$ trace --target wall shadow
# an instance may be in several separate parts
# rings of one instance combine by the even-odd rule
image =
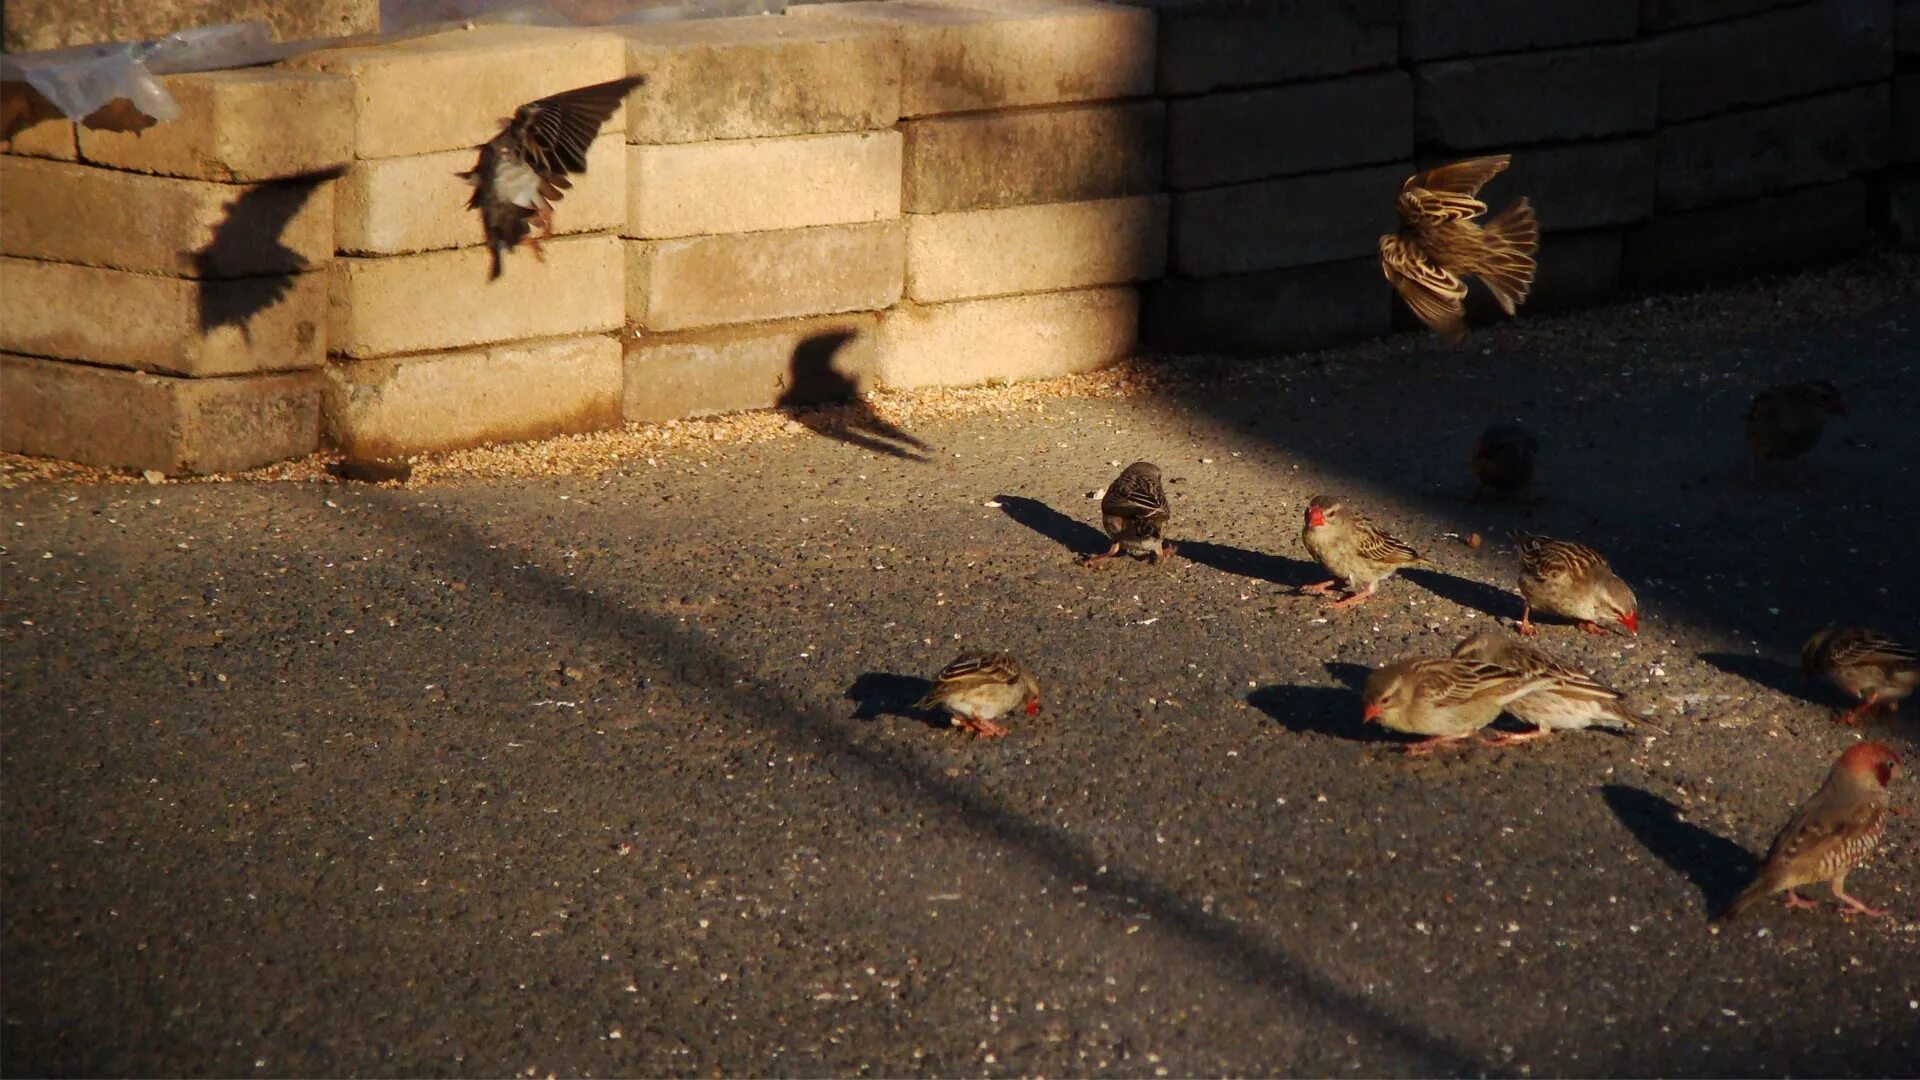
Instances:
[[[854,330],[836,330],[809,336],[797,346],[790,361],[786,386],[775,405],[798,423],[817,434],[873,452],[923,463],[928,462],[929,445],[881,416],[873,406],[861,398],[859,382],[835,366],[839,353],[859,336]]]
[[[1619,784],[1607,784],[1602,789],[1602,795],[1611,810],[1645,848],[1685,878],[1701,892],[1703,917],[1718,913],[1754,876],[1760,860],[1743,846],[1681,819],[1681,809],[1669,800],[1642,789]]]
[[[1057,511],[1043,502],[1028,497],[1000,494],[995,499],[1006,516],[1063,547],[1075,555],[1093,555],[1107,550],[1110,545],[1100,529]],[[1179,553],[1184,554],[1187,546],[1179,542]]]
[[[250,322],[255,317],[284,300],[299,274],[314,269],[304,257],[281,242],[285,230],[322,184],[344,175],[344,167],[296,180],[264,184],[251,188],[229,203],[206,246],[193,253],[198,296],[200,332],[205,334],[224,326],[238,326],[249,345],[252,341]],[[288,267],[284,272],[265,274],[238,274],[235,269],[259,265],[264,256],[272,264]]]

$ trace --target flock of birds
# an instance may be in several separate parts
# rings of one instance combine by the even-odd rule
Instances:
[[[1444,657],[1406,657],[1372,671],[1361,692],[1362,721],[1423,738],[1404,749],[1413,756],[1465,743],[1507,712],[1531,730],[1482,738],[1495,746],[1526,742],[1560,731],[1596,728],[1622,734],[1655,726],[1602,681],[1526,640],[1541,633],[1534,612],[1571,620],[1591,635],[1639,632],[1636,595],[1594,548],[1568,540],[1514,532],[1523,609],[1517,637],[1498,631],[1476,632]],[[1378,241],[1383,274],[1398,296],[1439,336],[1455,343],[1466,334],[1467,277],[1482,281],[1506,315],[1514,315],[1532,287],[1540,227],[1524,196],[1484,223],[1480,189],[1510,164],[1506,154],[1442,165],[1410,176],[1396,199],[1400,228]],[[468,207],[480,213],[496,279],[505,254],[523,243],[540,256],[534,226],[551,235],[553,209],[607,118],[645,77],[630,77],[574,89],[523,105],[478,152]],[[1815,906],[1795,890],[1825,881],[1850,914],[1884,915],[1845,892],[1845,875],[1876,848],[1889,810],[1886,791],[1900,759],[1882,743],[1861,741],[1839,757],[1827,779],[1779,831],[1755,880],[1721,912],[1735,917],[1766,896],[1782,892],[1789,907]],[[1338,499],[1319,494],[1307,506],[1301,543],[1331,577],[1301,590],[1322,597],[1344,589],[1332,609],[1363,603],[1397,570],[1427,565],[1417,551]],[[1836,718],[1853,725],[1874,711],[1890,712],[1920,684],[1920,655],[1885,636],[1860,627],[1829,627],[1812,636],[1801,652],[1805,674],[1823,676],[1858,702]],[[1040,711],[1039,681],[1016,659],[1003,651],[962,654],[942,670],[916,709],[944,711],[954,724],[986,739],[1004,735],[1007,715]],[[1171,515],[1160,468],[1144,460],[1127,467],[1102,495],[1101,513],[1110,549],[1080,560],[1094,568],[1121,554],[1159,564],[1176,553],[1165,533]],[[1754,397],[1745,424],[1755,473],[1763,461],[1796,461],[1818,444],[1827,416],[1846,413],[1838,389],[1826,381],[1777,386]],[[1480,493],[1521,493],[1530,483],[1539,440],[1516,424],[1495,424],[1477,438],[1470,460]]]

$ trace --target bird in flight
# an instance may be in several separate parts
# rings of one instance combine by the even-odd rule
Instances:
[[[1467,275],[1477,277],[1488,287],[1503,310],[1511,317],[1532,288],[1538,244],[1538,223],[1526,197],[1522,197],[1482,226],[1473,221],[1488,210],[1476,196],[1485,183],[1509,165],[1509,154],[1465,160],[1418,173],[1406,180],[1396,202],[1401,228],[1379,239],[1383,274],[1406,304],[1435,332],[1450,341],[1458,341],[1465,333],[1464,301]]]

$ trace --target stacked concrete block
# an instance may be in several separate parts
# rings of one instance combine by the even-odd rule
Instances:
[[[1894,40],[1897,68],[1892,94],[1893,139],[1889,169],[1881,187],[1880,218],[1894,242],[1907,251],[1920,251],[1920,0],[1896,0],[1894,12]]]
[[[493,25],[369,46],[311,52],[288,63],[347,79],[354,96],[351,165],[341,179],[330,242],[336,250],[327,285],[329,352],[324,410],[327,438],[351,457],[391,456],[602,428],[618,423],[622,380],[618,334],[625,320],[624,260],[618,233],[626,218],[628,193],[623,111],[617,110],[588,152],[586,171],[555,205],[552,234],[538,255],[526,246],[506,255],[503,276],[489,281],[489,256],[478,215],[465,207],[472,188],[456,174],[474,167],[477,146],[499,132],[501,121],[526,101],[626,74],[625,45],[609,34],[570,29]]]
[[[871,386],[879,311],[898,302],[903,288],[905,229],[900,217],[903,138],[896,129],[901,99],[901,49],[892,34],[872,27],[824,20],[766,17],[639,25],[617,30],[629,69],[649,81],[632,99],[626,144],[629,184],[622,229],[625,276],[624,416],[645,422],[846,397]]]
[[[1793,4],[1670,4],[1650,29],[1666,29],[1650,38],[1659,59],[1660,117],[1656,219],[1631,231],[1625,261],[1627,280],[1640,288],[1676,288],[1747,276],[1761,269],[1808,265],[1859,249],[1865,238],[1869,186],[1854,181],[1885,168],[1895,131],[1888,83],[1894,67],[1892,0],[1812,0]],[[1756,251],[1750,256],[1723,243],[1701,248],[1694,239],[1715,228],[1753,237]],[[1822,206],[1822,211],[1782,223],[1773,217],[1786,205]]]
[[[1154,15],[1137,8],[1080,0],[918,0],[804,6],[789,9],[789,20],[854,27],[882,34],[899,48],[902,153],[903,299],[879,315],[875,377],[880,385],[898,388],[1052,376],[1098,367],[1130,354],[1137,338],[1139,305],[1135,283],[1160,277],[1166,258],[1167,201],[1162,191],[1165,107],[1154,99]]]
[[[310,452],[318,446],[321,375],[327,344],[327,274],[333,251],[334,181],[351,151],[352,87],[336,77],[286,72],[239,71],[170,76],[165,81],[185,115],[140,137],[48,121],[15,135],[0,156],[0,427],[0,449],[173,474],[234,471]]]

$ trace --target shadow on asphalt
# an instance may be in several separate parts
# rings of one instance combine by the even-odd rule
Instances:
[[[1759,860],[1743,846],[1682,819],[1679,807],[1668,800],[1642,789],[1611,783],[1602,787],[1602,796],[1616,816],[1648,850],[1700,890],[1705,914],[1718,913],[1758,870]]]
[[[1505,617],[1519,618],[1520,604],[1517,594],[1493,586],[1438,570],[1428,569],[1401,570],[1401,574],[1420,587],[1442,598],[1486,616],[1497,619]]]
[[[922,722],[931,727],[942,728],[950,726],[945,716],[933,711],[915,708],[934,684],[925,678],[882,672],[867,672],[859,676],[844,694],[857,705],[853,719],[869,721],[891,716]]]
[[[1765,657],[1734,653],[1714,652],[1701,652],[1699,659],[1722,671],[1750,681],[1790,698],[1825,703],[1799,670],[1783,662]]]
[[[1316,580],[1316,568],[1312,564],[1285,556],[1203,541],[1178,540],[1177,555],[1219,572],[1241,576],[1293,589]]]
[[[1256,689],[1248,693],[1247,702],[1293,733],[1326,735],[1359,743],[1384,743],[1398,740],[1381,728],[1363,723],[1360,717],[1360,701],[1353,692],[1344,688],[1277,684]]]
[[[1062,513],[1038,500],[1027,497],[1001,494],[995,498],[1005,514],[1016,522],[1063,546],[1076,555],[1091,555],[1106,551],[1109,545],[1104,535],[1099,529]],[[1185,554],[1186,544],[1180,544],[1180,553]]]

